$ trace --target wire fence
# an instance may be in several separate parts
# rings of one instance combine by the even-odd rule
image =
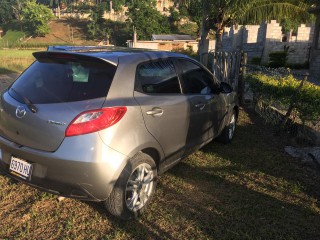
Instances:
[[[286,68],[276,68],[278,69],[255,65],[247,64],[242,66],[245,70],[246,74],[246,79],[244,91],[244,95],[247,101],[253,103],[257,112],[261,114],[267,122],[277,125],[289,126],[289,130],[296,133],[298,128],[303,128],[308,127],[320,133],[320,119],[319,115],[320,107],[320,99],[316,99],[320,94],[319,81],[306,70],[302,71],[297,71]],[[268,87],[262,87],[263,91],[259,93],[253,91],[254,87],[248,81],[250,75],[255,74],[265,75],[269,81],[274,81],[271,91],[275,92],[268,92]],[[314,139],[309,141],[311,142],[319,141]],[[284,98],[282,94],[286,95]]]

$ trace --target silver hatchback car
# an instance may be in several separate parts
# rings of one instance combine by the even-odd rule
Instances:
[[[53,194],[85,200],[102,201],[110,213],[123,219],[128,219],[139,216],[150,202],[156,187],[157,175],[166,171],[179,161],[217,137],[226,144],[233,138],[238,112],[237,95],[227,83],[217,81],[207,69],[196,61],[182,54],[168,52],[126,49],[99,49],[92,47],[61,47],[51,47],[46,51],[33,53],[36,60],[9,88],[1,93],[0,108],[0,170],[8,176]]]

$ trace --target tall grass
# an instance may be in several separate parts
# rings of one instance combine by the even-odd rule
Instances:
[[[20,44],[21,40],[25,38],[25,33],[21,31],[9,30],[8,30],[3,38],[0,39],[0,48],[9,48],[17,46]]]
[[[20,73],[23,71],[35,60],[31,53],[35,51],[36,50],[25,50],[12,49],[8,50],[0,50],[0,60],[1,58],[0,65],[0,74],[12,73],[13,72]]]

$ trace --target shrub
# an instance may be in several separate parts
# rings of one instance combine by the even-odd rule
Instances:
[[[254,57],[251,59],[251,63],[255,65],[260,65],[261,63],[262,58],[260,57]]]
[[[254,74],[248,75],[247,79],[254,93],[259,96],[263,96],[263,98],[271,102],[279,102],[283,105],[288,106],[292,104],[293,96],[296,96],[294,104],[295,109],[302,120],[320,120],[320,87],[308,82],[305,82],[300,92],[297,91],[300,85],[301,81],[296,79],[291,75],[284,77],[270,76],[263,74]]]
[[[285,66],[291,69],[309,69],[309,63],[307,60],[306,62],[298,64],[288,64]]]
[[[49,31],[48,21],[54,17],[50,9],[45,6],[41,4],[37,4],[35,0],[29,0],[27,1],[26,1],[25,5],[22,11],[23,21],[27,30],[33,35],[38,36],[45,36]]]
[[[276,68],[280,67],[284,67],[286,66],[287,58],[287,51],[280,51],[276,52],[271,52],[269,55],[269,59],[268,66],[271,67]]]

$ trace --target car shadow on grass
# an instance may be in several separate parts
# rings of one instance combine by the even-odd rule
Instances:
[[[274,137],[269,126],[264,125],[260,118],[251,112],[243,111],[241,114],[239,124],[234,141],[229,145],[212,142],[199,151],[193,154],[163,175],[159,177],[158,188],[151,204],[143,216],[139,220],[125,221],[119,220],[107,213],[101,204],[87,203],[110,221],[116,230],[128,238],[143,239],[320,239],[320,233],[319,229],[320,221],[319,189],[320,183],[318,175],[310,175],[299,162],[284,153],[283,148],[286,143],[284,139]]]
[[[200,152],[204,153],[207,156],[212,154],[216,157],[230,161],[235,171],[250,171],[271,176],[275,178],[280,178],[293,183],[299,184],[302,189],[314,197],[319,199],[320,193],[320,175],[316,170],[302,164],[301,159],[293,158],[284,151],[285,146],[292,144],[293,140],[290,136],[283,134],[281,135],[275,134],[275,127],[264,123],[264,122],[252,109],[243,109],[240,117],[240,121],[235,138],[230,145],[225,145],[214,141],[203,148]]]

